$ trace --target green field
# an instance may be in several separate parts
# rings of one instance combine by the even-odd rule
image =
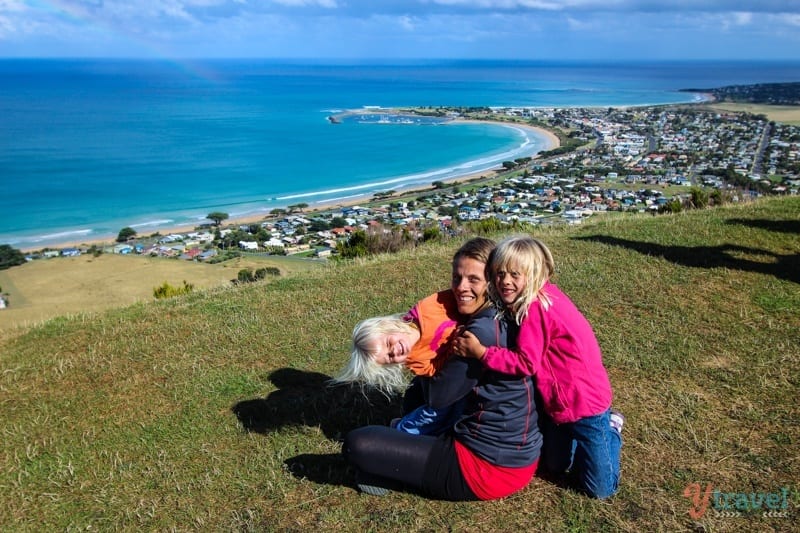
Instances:
[[[582,226],[537,229],[535,234],[550,245],[557,263],[556,280],[594,324],[615,391],[615,406],[626,414],[621,490],[615,498],[601,503],[539,479],[509,499],[478,503],[448,503],[399,492],[382,498],[359,494],[353,487],[353,474],[339,455],[341,437],[350,429],[369,423],[386,423],[399,412],[399,402],[324,384],[345,363],[352,326],[366,316],[405,310],[419,298],[449,285],[449,258],[462,241],[423,246],[412,252],[287,274],[272,282],[216,288],[169,300],[145,301],[95,314],[56,318],[0,341],[1,380],[0,531],[165,531],[743,531],[790,531],[798,519],[800,458],[800,198],[779,198],[749,204],[660,216],[593,217]],[[715,509],[712,497],[703,516],[691,515],[693,490],[720,490],[719,501],[739,502],[740,510]],[[781,516],[763,516],[768,494],[787,494]]]

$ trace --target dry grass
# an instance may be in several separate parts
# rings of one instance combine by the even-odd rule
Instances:
[[[34,261],[11,269],[0,271],[0,286],[10,297],[11,306],[0,314],[0,335],[8,335],[21,326],[25,327],[62,315],[89,314],[135,303],[153,301],[153,288],[167,282],[174,286],[181,286],[184,280],[200,289],[229,285],[240,269],[273,266],[279,268],[283,274],[315,268],[315,263],[288,258],[241,257],[214,265],[170,259],[107,254],[96,257],[90,255]]]
[[[800,106],[786,106],[774,105],[720,102],[708,105],[708,108],[739,113],[744,112],[759,115],[765,115],[771,121],[793,125],[800,125]]]

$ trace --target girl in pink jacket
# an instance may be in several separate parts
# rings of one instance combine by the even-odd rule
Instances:
[[[487,268],[490,295],[500,309],[520,326],[516,351],[496,346],[484,347],[470,332],[464,332],[453,341],[455,354],[481,359],[488,369],[510,374],[535,376],[545,414],[544,439],[540,468],[555,475],[568,473],[576,488],[594,497],[602,499],[612,496],[618,489],[620,470],[621,431],[624,419],[619,412],[611,410],[612,392],[607,372],[603,365],[600,347],[590,324],[569,298],[549,281],[555,269],[551,252],[541,241],[527,236],[508,237],[500,242],[490,256]]]

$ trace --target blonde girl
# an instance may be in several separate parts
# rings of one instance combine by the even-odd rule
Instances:
[[[544,469],[559,474],[568,473],[579,489],[594,497],[607,499],[618,489],[622,425],[624,420],[621,414],[611,410],[612,390],[598,342],[590,324],[574,304],[550,279],[554,272],[553,256],[545,244],[529,236],[513,236],[500,242],[491,255],[487,267],[490,295],[499,309],[520,326],[516,350],[493,346],[485,347],[468,331],[454,339],[454,352],[459,355],[481,359],[486,368],[510,374],[535,376],[549,422],[543,431],[544,443],[540,465]]]

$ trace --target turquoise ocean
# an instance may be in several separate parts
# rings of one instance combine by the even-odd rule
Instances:
[[[500,106],[523,107],[632,106],[699,101],[701,95],[679,89],[702,89],[731,85],[800,80],[800,63],[748,62],[690,62],[624,63],[437,61],[379,64],[268,61],[264,60],[186,61],[89,60],[16,60],[0,60],[0,244],[32,248],[113,237],[126,225],[145,235],[164,227],[198,224],[212,211],[225,211],[233,218],[266,213],[275,208],[301,203],[313,206],[486,170],[510,159],[534,154],[545,146],[544,139],[522,129],[488,124],[390,124],[352,120],[333,125],[326,117],[341,111],[366,107],[431,106]]]

